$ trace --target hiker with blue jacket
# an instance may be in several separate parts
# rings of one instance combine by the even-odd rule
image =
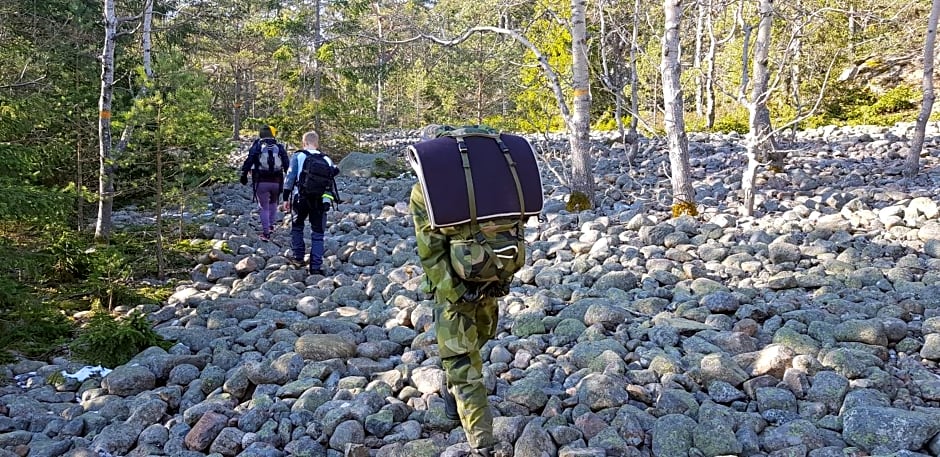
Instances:
[[[297,266],[303,266],[306,249],[304,238],[304,229],[305,221],[309,220],[311,229],[311,244],[309,264],[309,272],[313,275],[323,275],[324,237],[327,213],[338,200],[334,177],[339,174],[339,170],[328,156],[319,151],[319,135],[312,130],[302,136],[303,149],[294,153],[291,157],[283,194],[285,209],[292,212],[291,235],[291,263]]]
[[[274,128],[265,124],[259,131],[259,138],[255,140],[249,150],[248,156],[242,166],[241,171],[240,184],[248,185],[248,176],[250,172],[254,198],[258,203],[262,232],[259,238],[263,241],[269,241],[276,219],[278,199],[281,194],[284,183],[284,176],[287,171],[289,160],[285,146],[277,141],[274,136]]]

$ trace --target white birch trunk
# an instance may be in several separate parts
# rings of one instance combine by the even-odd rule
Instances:
[[[913,177],[919,172],[919,158],[924,144],[926,125],[931,113],[935,96],[933,83],[934,65],[934,55],[937,25],[940,12],[940,0],[933,0],[931,11],[928,21],[924,50],[923,90],[924,94],[921,110],[917,118],[911,145],[905,161],[903,173],[905,177]]]
[[[118,22],[115,9],[115,0],[104,0],[103,6],[105,34],[101,57],[101,86],[99,100],[99,193],[98,215],[95,231],[95,239],[100,242],[107,242],[110,237],[112,226],[111,220],[114,192],[114,170],[111,154],[112,133],[111,128],[111,113],[113,94],[114,66],[114,53]]]
[[[377,33],[379,38],[379,42],[378,62],[379,66],[378,75],[376,81],[376,116],[378,120],[380,129],[385,127],[385,111],[384,88],[385,66],[384,47],[383,45],[384,37],[381,10],[380,9],[380,2],[375,2],[374,5],[376,16]]]
[[[743,214],[748,216],[752,215],[754,210],[756,175],[757,169],[761,161],[765,161],[770,157],[769,150],[773,149],[773,139],[769,111],[766,104],[769,94],[769,79],[768,60],[771,36],[773,9],[772,0],[759,0],[760,20],[754,46],[753,71],[753,84],[751,92],[751,100],[745,103],[749,110],[749,129],[746,154],[748,163],[742,176],[742,185],[743,201],[742,210]],[[778,160],[774,157],[775,165]]]
[[[589,137],[590,121],[591,98],[590,87],[590,76],[587,51],[586,11],[586,0],[571,0],[572,32],[573,113],[569,126],[569,141],[571,148],[572,158],[571,181],[570,186],[573,194],[579,192],[584,195],[592,208],[594,204],[594,187]]]
[[[688,140],[685,129],[683,101],[680,80],[681,70],[679,60],[679,29],[681,13],[681,0],[664,0],[665,28],[662,50],[661,71],[663,83],[664,108],[664,119],[668,143],[673,193],[673,215],[687,214],[696,215],[697,211],[694,201],[694,191],[692,187],[689,161]]]

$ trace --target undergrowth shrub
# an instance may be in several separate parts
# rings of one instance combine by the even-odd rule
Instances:
[[[742,134],[748,133],[749,129],[749,115],[747,109],[741,107],[729,113],[725,113],[719,116],[717,116],[712,130],[716,132],[721,132],[725,133],[736,132]]]
[[[400,160],[393,159],[389,160],[381,157],[376,157],[373,162],[373,169],[372,176],[378,178],[387,178],[389,179],[394,178],[408,171],[410,169]]]
[[[70,337],[74,329],[73,325],[69,319],[54,308],[42,304],[32,303],[25,303],[4,312],[0,317],[0,349],[0,362],[7,363],[13,360],[13,351],[31,358],[42,358],[63,345]]]
[[[921,90],[909,85],[900,85],[890,88],[883,94],[879,95],[873,92],[869,88],[852,85],[841,84],[832,86],[828,92],[820,111],[815,115],[813,120],[807,127],[827,125],[892,125],[897,122],[914,120],[922,97]]]
[[[93,314],[88,323],[79,329],[78,336],[69,346],[76,358],[90,364],[99,365],[111,368],[124,364],[144,349],[153,346],[169,349],[171,343],[165,340],[153,330],[152,326],[144,314],[136,311],[124,317],[117,318],[102,310]]]
[[[85,280],[93,270],[91,258],[86,251],[91,237],[71,231],[61,231],[49,244],[45,251],[53,258],[52,270],[54,276],[48,279],[55,281]]]

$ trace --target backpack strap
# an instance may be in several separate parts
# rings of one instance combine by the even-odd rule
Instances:
[[[470,220],[471,228],[474,233],[478,233],[477,209],[476,204],[475,195],[469,158],[468,149],[463,137],[461,136],[455,138],[457,142],[458,148],[461,155],[462,164],[464,171],[467,190],[470,215]]]
[[[471,231],[480,243],[485,243],[485,237],[482,236],[477,218],[477,212],[475,196],[469,159],[469,150],[464,140],[465,136],[482,136],[493,139],[498,145],[501,151],[513,178],[518,198],[520,215],[519,220],[520,229],[517,236],[522,237],[522,227],[525,216],[524,196],[520,179],[517,172],[516,163],[511,156],[510,151],[498,134],[482,134],[474,132],[466,135],[452,135],[456,140],[461,156],[467,188],[470,217]]]

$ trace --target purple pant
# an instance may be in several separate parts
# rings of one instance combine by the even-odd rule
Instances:
[[[260,182],[256,184],[255,195],[259,205],[259,211],[263,234],[268,235],[273,230],[273,226],[276,218],[277,208],[277,204],[280,197],[280,184],[275,182]]]

